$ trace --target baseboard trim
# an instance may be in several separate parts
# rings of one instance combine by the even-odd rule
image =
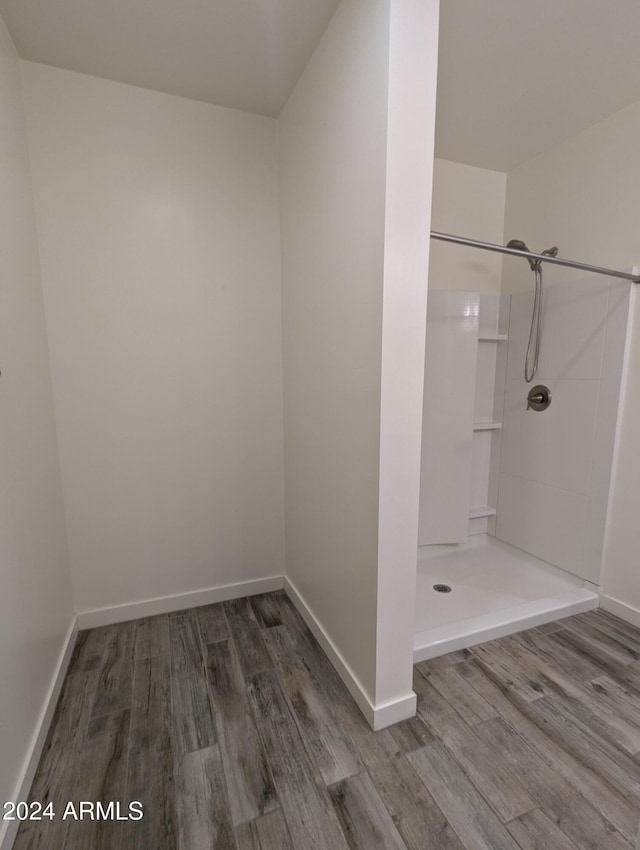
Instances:
[[[78,628],[77,617],[74,615],[66,636],[50,686],[24,761],[21,775],[16,785],[13,801],[27,801],[36,771],[61,691],[75,645]],[[18,831],[19,821],[6,821],[0,824],[0,850],[11,850]]]
[[[600,607],[606,611],[618,617],[635,626],[640,628],[640,610],[606,594],[601,594],[600,599]]]
[[[338,649],[307,602],[291,580],[284,576],[284,589],[314,636],[316,638],[373,730],[378,731],[393,724],[414,717],[416,710],[416,695],[412,692],[390,701],[376,705],[369,694]]]
[[[166,613],[269,592],[282,589],[284,585],[283,576],[273,576],[268,578],[252,580],[168,596],[149,599],[131,603],[78,612],[78,626],[81,630],[99,627],[149,616]]]
[[[374,708],[374,713],[373,722],[367,718],[374,731],[376,732],[395,724],[412,718],[416,715],[417,701],[417,695],[412,691],[407,694],[394,700],[377,704]]]

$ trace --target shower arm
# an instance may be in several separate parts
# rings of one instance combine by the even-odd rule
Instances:
[[[629,273],[547,255],[517,249],[443,233],[431,231],[430,237],[434,239],[486,250],[515,256],[540,262],[546,262],[582,270],[598,274],[625,279],[635,283],[640,283],[640,274]]]

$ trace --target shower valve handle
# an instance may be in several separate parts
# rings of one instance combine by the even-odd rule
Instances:
[[[535,411],[541,411],[547,409],[551,402],[551,394],[548,388],[543,385],[537,385],[530,390],[527,397],[527,410],[532,409]]]

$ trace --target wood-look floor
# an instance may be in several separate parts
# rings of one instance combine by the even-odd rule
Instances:
[[[120,801],[123,814],[132,799],[143,802],[144,819],[134,822],[56,820],[24,823],[14,849],[83,850],[348,850],[627,850],[634,846],[640,801],[640,631],[601,611],[585,614],[427,662],[415,667],[418,718],[375,734],[371,732],[348,693],[285,595],[277,593],[81,632],[32,791],[32,799],[52,803],[60,814],[68,801]]]

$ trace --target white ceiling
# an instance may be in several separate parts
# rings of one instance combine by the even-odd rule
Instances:
[[[0,11],[22,58],[71,70],[264,115],[278,116],[339,4],[339,0],[0,0]]]
[[[441,0],[441,25],[436,152],[440,157],[500,171],[507,171],[640,98],[640,0],[490,0]],[[0,11],[23,58],[89,74],[271,116],[278,116],[340,0],[0,0]]]
[[[436,135],[436,155],[455,161],[505,172],[594,124],[640,98],[640,0],[445,0],[441,0],[441,22]]]

